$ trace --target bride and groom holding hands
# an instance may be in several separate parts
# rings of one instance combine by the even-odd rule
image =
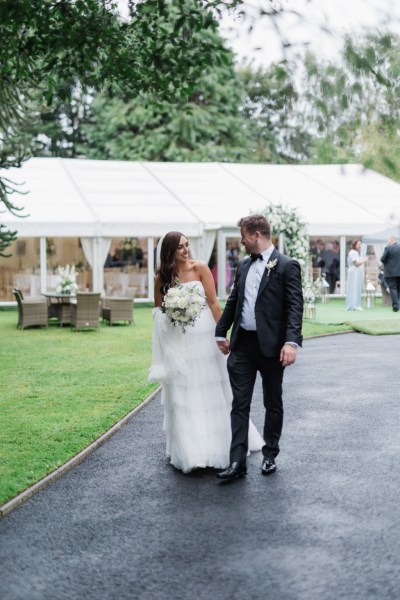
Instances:
[[[210,467],[221,470],[217,475],[218,479],[230,481],[246,476],[246,458],[249,451],[263,450],[261,472],[267,476],[275,471],[283,420],[282,387],[284,369],[295,362],[298,347],[302,341],[301,335],[303,303],[300,263],[277,251],[272,244],[270,225],[263,215],[255,214],[240,219],[241,242],[250,256],[239,263],[234,284],[223,312],[217,299],[213,277],[206,263],[190,259],[188,241],[181,232],[170,232],[163,237],[159,266],[156,277],[153,340],[153,360],[148,379],[162,383],[162,398],[167,446],[166,451],[172,465],[186,473],[198,468]],[[205,306],[192,326],[183,331],[172,323],[162,308],[165,295],[177,284],[194,288],[205,298]],[[250,418],[250,408],[257,372],[261,373],[265,416],[263,435],[259,434]],[[229,342],[226,335],[232,326]]]

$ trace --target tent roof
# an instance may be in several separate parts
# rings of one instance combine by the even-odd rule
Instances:
[[[307,165],[303,166],[258,164],[209,163],[159,163],[49,158],[32,158],[19,169],[4,170],[0,174],[15,182],[21,183],[20,189],[28,193],[24,196],[14,195],[10,198],[18,205],[24,206],[24,220],[4,212],[0,218],[1,223],[18,230],[19,237],[42,236],[159,236],[172,229],[180,230],[190,237],[200,235],[205,228],[234,227],[241,216],[276,202],[295,208],[307,223],[309,234],[316,236],[363,235],[387,228],[400,220],[400,185],[385,177],[358,165]]]
[[[393,236],[400,239],[400,226],[395,226],[389,228],[382,231],[375,232],[375,233],[362,236],[362,242],[367,244],[382,243],[387,243],[389,236]]]

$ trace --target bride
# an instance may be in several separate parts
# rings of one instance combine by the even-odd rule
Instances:
[[[163,383],[161,396],[164,409],[164,427],[166,434],[166,452],[172,465],[186,473],[196,468],[226,468],[229,463],[229,451],[231,438],[230,415],[232,396],[226,365],[226,357],[219,352],[214,336],[215,325],[222,313],[216,294],[214,281],[210,270],[204,262],[189,259],[189,244],[187,238],[180,232],[171,231],[164,236],[161,247],[160,263],[155,280],[155,299],[153,339],[153,358],[148,380]],[[196,287],[206,300],[205,306],[193,326],[187,327],[184,333],[179,327],[173,326],[166,314],[161,311],[164,295],[177,283]],[[250,420],[249,433],[249,450],[260,450],[265,443]]]

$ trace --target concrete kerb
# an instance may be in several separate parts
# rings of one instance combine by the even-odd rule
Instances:
[[[126,415],[112,427],[97,439],[68,461],[46,476],[4,504],[0,506],[0,518],[5,516],[17,507],[21,505],[35,494],[46,487],[83,461],[87,457],[110,438],[157,396],[161,389],[160,385],[156,390],[151,393],[142,403]]]
[[[337,332],[328,333],[318,334],[304,338],[306,340],[315,339],[323,337],[339,336],[344,334],[355,333],[354,329],[348,329],[350,330],[346,330]]]

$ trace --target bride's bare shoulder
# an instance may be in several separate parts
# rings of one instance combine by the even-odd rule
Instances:
[[[205,262],[198,260],[191,260],[193,269],[199,272],[203,271],[208,268],[207,264]]]
[[[208,266],[205,262],[198,260],[193,260],[193,271],[198,279],[202,280],[203,277],[206,276],[209,271],[209,267]]]

